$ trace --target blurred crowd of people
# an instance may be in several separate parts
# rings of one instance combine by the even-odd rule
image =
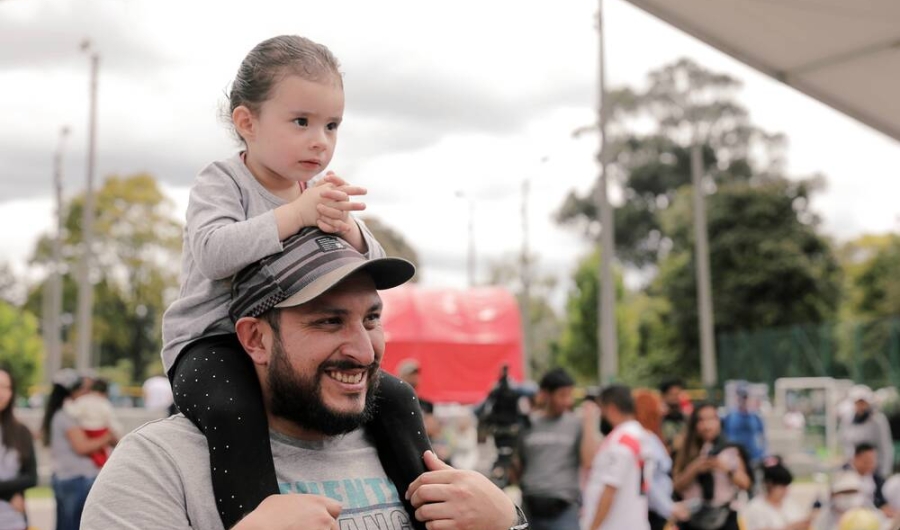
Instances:
[[[765,422],[742,386],[736,390],[736,406],[724,411],[710,402],[691,402],[681,381],[669,380],[656,389],[632,389],[620,384],[589,390],[579,402],[575,379],[562,368],[545,372],[536,388],[515,384],[503,368],[496,385],[477,408],[434,404],[420,397],[427,430],[437,455],[460,468],[473,469],[479,466],[478,445],[490,436],[498,456],[487,473],[500,487],[515,485],[521,493],[521,506],[535,530],[657,529],[706,530],[858,530],[900,528],[900,475],[894,475],[894,451],[889,420],[878,408],[874,391],[862,385],[853,386],[838,409],[842,462],[829,476],[827,493],[806,506],[789,500],[794,477],[783,457],[769,453]],[[52,389],[45,399],[40,433],[33,433],[14,416],[15,381],[9,371],[0,369],[0,530],[26,530],[24,491],[38,483],[35,438],[48,449],[52,462],[51,484],[56,503],[57,530],[77,529],[81,510],[92,484],[124,430],[116,419],[104,381],[65,368],[54,376]],[[169,382],[161,377],[148,379],[143,388],[147,407],[172,412]],[[421,365],[411,358],[397,365],[397,375],[417,390]]]
[[[500,435],[494,439],[499,455],[490,473],[502,485],[517,484],[522,494],[522,507],[534,529],[585,530],[629,528],[700,530],[725,529],[764,530],[858,530],[900,528],[900,475],[894,475],[894,449],[889,422],[877,406],[874,391],[862,385],[852,387],[839,408],[840,465],[828,470],[827,492],[805,505],[789,495],[794,478],[787,460],[770,452],[764,421],[746,387],[738,386],[733,407],[724,410],[710,402],[691,402],[681,381],[671,379],[656,389],[631,389],[620,384],[589,392],[576,408],[575,380],[562,369],[546,372],[536,393],[516,386],[504,375],[476,411],[481,422]],[[508,465],[508,477],[501,468]]]

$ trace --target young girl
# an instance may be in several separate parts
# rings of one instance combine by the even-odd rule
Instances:
[[[753,498],[741,511],[740,516],[743,522],[741,527],[745,530],[808,530],[816,514],[803,514],[794,504],[786,501],[789,487],[793,479],[791,472],[783,464],[779,457],[769,456],[763,459],[761,463],[764,487],[764,495],[759,495]]]
[[[246,149],[227,159],[212,163],[199,174],[191,191],[184,240],[180,296],[163,315],[163,361],[171,381],[176,405],[205,435],[209,444],[213,489],[224,527],[228,529],[269,495],[279,493],[268,437],[268,426],[260,390],[250,358],[232,341],[222,339],[235,332],[228,314],[232,276],[251,263],[282,250],[282,241],[305,227],[317,226],[324,231],[337,234],[370,259],[385,256],[382,248],[362,223],[349,217],[349,211],[364,209],[364,204],[350,201],[351,196],[366,194],[364,189],[350,185],[330,172],[315,186],[307,187],[308,181],[325,170],[332,158],[343,113],[344,97],[338,62],[326,47],[299,36],[278,36],[258,44],[243,60],[230,92],[230,115],[236,132]],[[406,476],[391,478],[396,482],[411,481],[425,469],[420,456],[430,447],[412,389],[383,371],[378,391],[379,409],[368,429],[391,432],[395,444],[414,448],[420,457],[412,462],[396,457]],[[388,448],[386,452],[402,456],[407,449]]]

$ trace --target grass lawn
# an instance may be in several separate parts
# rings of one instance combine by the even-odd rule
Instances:
[[[41,486],[26,490],[26,499],[44,499],[53,497],[53,493],[51,487],[47,486]]]

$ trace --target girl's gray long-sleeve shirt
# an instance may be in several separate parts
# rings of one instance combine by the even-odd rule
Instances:
[[[162,359],[167,374],[186,345],[202,337],[233,333],[235,328],[228,315],[228,306],[231,300],[231,278],[240,270],[264,257],[282,251],[273,210],[287,202],[268,191],[253,177],[238,153],[227,159],[212,163],[199,173],[191,190],[187,211],[181,265],[181,285],[178,297],[164,313],[162,325],[163,342]],[[384,250],[361,221],[357,220],[368,248],[367,258],[385,257]]]

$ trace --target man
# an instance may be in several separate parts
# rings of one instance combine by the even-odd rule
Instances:
[[[397,377],[401,380],[410,385],[416,394],[417,400],[422,412],[423,421],[426,429],[427,436],[432,445],[432,447],[440,459],[450,464],[450,456],[449,448],[445,442],[441,439],[442,426],[439,420],[434,416],[434,404],[431,402],[422,398],[418,393],[418,384],[421,370],[419,362],[415,359],[407,358],[398,363],[397,368]]]
[[[670,454],[674,454],[676,446],[680,443],[680,438],[683,434],[687,419],[681,407],[682,394],[684,390],[684,383],[679,379],[669,379],[661,384],[659,389],[665,405],[666,411],[662,421],[662,431],[663,439]]]
[[[866,502],[860,491],[862,485],[859,475],[854,472],[841,471],[834,479],[831,485],[831,495],[828,505],[818,513],[813,522],[811,528],[815,530],[838,530],[841,519],[844,514],[855,509],[865,509],[870,510],[883,520],[883,515]]]
[[[604,441],[595,457],[585,489],[585,501],[581,528],[587,530],[649,530],[647,484],[644,478],[644,463],[646,459],[644,438],[646,432],[634,418],[635,406],[630,388],[623,385],[610,385],[600,393],[600,406],[601,416],[608,420],[613,429]]]
[[[406,487],[392,480],[391,459],[381,452],[379,442],[361,429],[376,403],[375,393],[385,342],[380,320],[381,302],[376,289],[393,287],[411,279],[415,268],[405,260],[386,258],[368,261],[339,238],[310,228],[284,242],[284,250],[245,269],[234,278],[232,310],[237,340],[252,362],[264,399],[279,487],[283,494],[268,497],[233,528],[237,530],[339,529],[344,530],[425,528],[425,524],[467,529],[504,530],[528,523],[506,495],[478,473],[451,469],[429,452],[424,454],[425,472]],[[180,415],[149,423],[126,437],[110,459],[90,496],[82,523],[84,529],[221,529],[208,468],[209,450],[202,432]]]
[[[574,380],[564,369],[555,369],[546,373],[540,380],[537,402],[541,405],[530,417],[530,427],[525,430],[519,440],[515,461],[516,474],[521,477],[520,484],[523,496],[523,507],[533,530],[579,530],[578,514],[581,502],[579,483],[581,468],[587,469],[599,444],[598,409],[594,403],[586,400],[582,407],[582,414],[580,418],[570,411],[573,405]]]
[[[416,393],[421,408],[424,414],[430,415],[434,413],[434,405],[429,401],[423,399],[418,394],[418,384],[421,372],[420,362],[417,359],[407,358],[398,363],[397,368],[397,377],[411,386]]]
[[[865,499],[866,503],[883,510],[888,517],[893,517],[894,513],[884,497],[883,490],[885,480],[878,471],[878,455],[875,447],[867,442],[857,445],[853,458],[843,467],[847,471],[852,471],[859,475],[861,484],[860,493]]]
[[[742,446],[746,451],[752,467],[756,466],[766,454],[766,440],[764,423],[758,414],[749,408],[749,394],[747,389],[740,386],[737,390],[737,408],[728,413],[722,421],[722,432],[728,440]]]
[[[515,446],[522,429],[527,421],[527,417],[521,412],[520,401],[523,396],[522,392],[513,384],[509,375],[509,366],[504,363],[501,367],[499,379],[483,402],[475,408],[475,414],[479,421],[479,427],[492,435],[497,456],[490,473],[494,483],[501,487],[506,487],[509,482],[512,468]]]
[[[886,477],[893,473],[894,453],[891,429],[888,421],[884,414],[875,407],[874,393],[867,385],[854,385],[848,393],[848,401],[853,404],[852,413],[847,417],[843,418],[839,427],[839,437],[843,445],[846,459],[852,458],[858,445],[865,443],[870,444],[877,449],[878,461],[877,470],[881,476]]]

